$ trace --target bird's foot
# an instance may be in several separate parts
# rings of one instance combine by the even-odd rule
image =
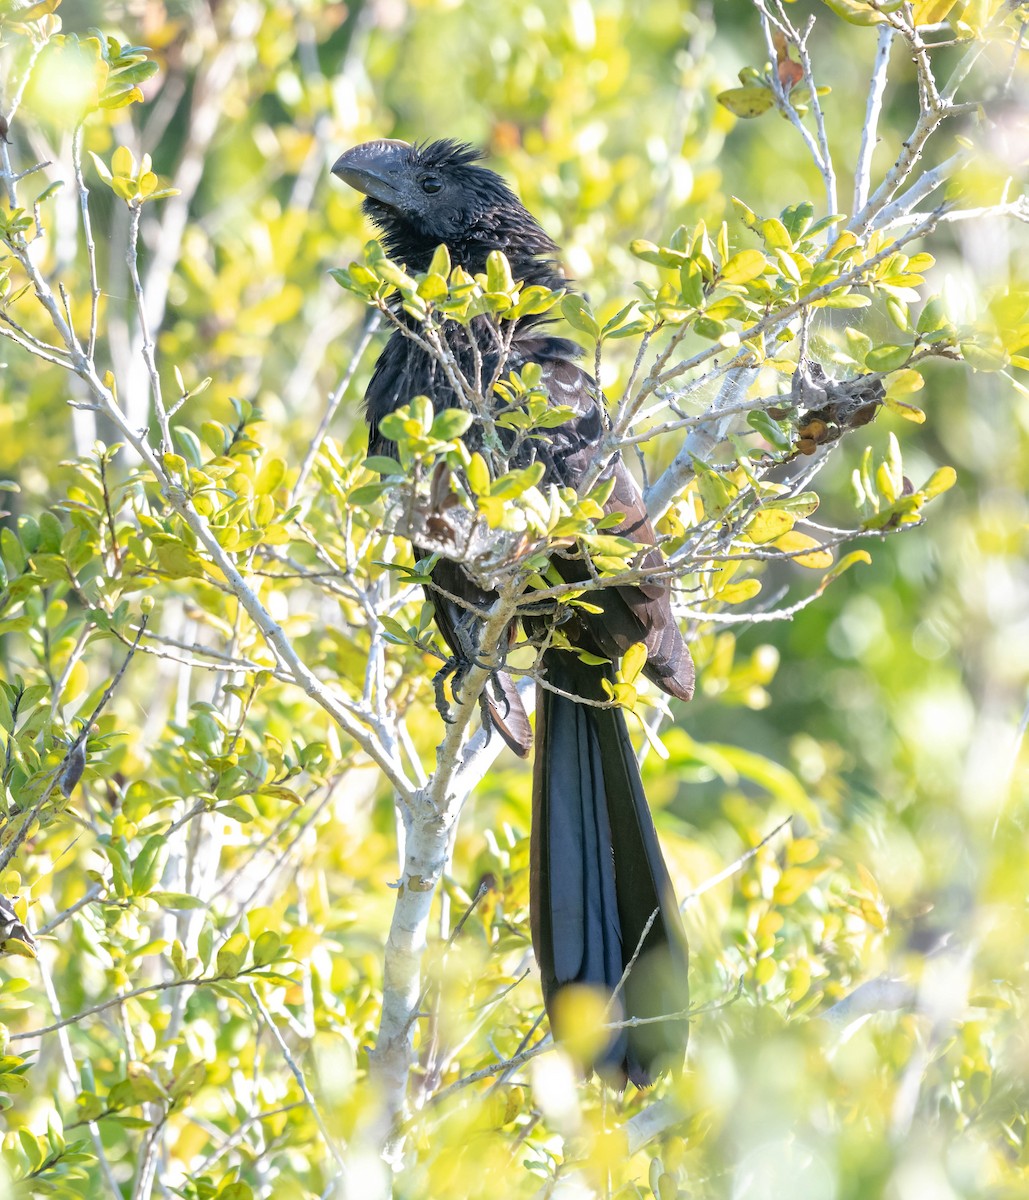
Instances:
[[[449,724],[454,723],[454,718],[451,714],[451,705],[447,698],[445,690],[447,680],[456,674],[457,668],[457,661],[453,656],[445,661],[440,669],[435,675],[432,681],[435,699],[435,706],[442,719]]]
[[[451,725],[454,721],[453,706],[446,696],[446,683],[450,682],[450,690],[454,705],[459,705],[463,702],[462,693],[465,681],[472,668],[490,669],[490,664],[483,662],[476,657],[466,658],[450,656],[433,678],[433,686],[437,711],[445,722]],[[489,703],[484,689],[480,695],[480,705]],[[491,675],[490,680],[495,682],[495,675]],[[494,690],[499,686],[494,682]]]

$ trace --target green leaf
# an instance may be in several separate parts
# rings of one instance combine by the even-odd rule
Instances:
[[[277,958],[281,947],[281,939],[278,933],[273,930],[265,930],[258,937],[254,943],[253,958],[255,965],[262,966],[270,964]]]
[[[676,269],[682,266],[688,259],[687,254],[681,250],[657,245],[645,239],[635,239],[630,244],[630,250],[633,255],[644,261],[658,266]]]
[[[493,498],[502,499],[514,499],[521,495],[530,488],[539,483],[546,471],[543,462],[537,461],[523,469],[507,472],[494,481],[490,489],[490,494]]]
[[[870,306],[872,302],[870,297],[849,292],[835,292],[819,302],[819,306],[842,309],[856,309]]]
[[[789,451],[791,444],[790,435],[782,425],[774,419],[764,410],[755,410],[747,414],[747,424],[766,439],[775,449],[782,451]]]
[[[487,291],[497,293],[510,293],[514,288],[514,280],[507,257],[500,251],[494,250],[489,253],[486,260],[487,272]]]
[[[270,494],[278,488],[285,477],[286,471],[286,464],[284,460],[276,456],[265,461],[255,478],[254,485],[255,492],[260,495]]]
[[[382,483],[375,483],[360,486],[349,493],[349,498],[352,503],[359,506],[369,505],[378,500],[387,489],[387,485]]]
[[[178,1073],[169,1087],[169,1094],[174,1103],[178,1103],[190,1099],[206,1080],[207,1076],[207,1065],[203,1062],[194,1062]]]
[[[754,249],[747,249],[737,253],[724,264],[719,274],[719,278],[722,283],[735,285],[747,283],[763,274],[768,264],[766,257],[761,251]]]
[[[250,948],[250,941],[244,933],[238,932],[228,939],[218,952],[216,962],[216,973],[223,976],[234,977],[238,974],[246,959],[247,954]]]
[[[726,90],[716,95],[717,102],[738,117],[749,119],[761,116],[774,105],[774,96],[769,87],[760,85],[749,85]]]
[[[713,341],[719,341],[729,331],[728,327],[724,322],[713,320],[707,317],[699,317],[694,323],[693,327],[696,333],[701,336]]]
[[[704,514],[708,519],[718,517],[737,499],[738,489],[708,464],[693,457],[693,465],[696,476],[698,490],[704,506]]]
[[[522,289],[518,302],[510,311],[510,316],[519,317],[539,314],[547,311],[555,305],[564,295],[563,291],[557,290],[552,290],[536,285]]]
[[[887,344],[876,347],[868,352],[865,358],[865,364],[870,370],[880,372],[887,372],[899,369],[905,365],[911,356],[912,348],[908,346]]]
[[[153,1078],[143,1063],[129,1063],[127,1082],[132,1099],[137,1103],[147,1103],[160,1102],[166,1099],[166,1094],[158,1082]]]
[[[779,215],[787,231],[795,243],[802,237],[810,224],[814,211],[813,205],[808,201],[803,201],[798,204],[789,206]],[[793,91],[792,95],[795,100],[800,91]]]
[[[92,159],[96,170],[101,179],[109,186],[113,186],[113,175],[104,162],[94,151],[88,151]]]
[[[17,1134],[22,1150],[26,1157],[31,1171],[36,1171],[41,1167],[47,1156],[45,1144],[42,1139],[39,1139],[25,1127],[18,1129]]]
[[[793,250],[793,242],[784,224],[778,219],[773,217],[761,221],[759,229],[761,235],[766,244],[772,249]]]
[[[386,640],[398,645],[411,645],[412,638],[408,631],[401,623],[391,616],[381,615],[379,621],[383,630],[383,636]]]
[[[777,246],[774,251],[783,276],[791,282],[799,286],[804,281],[795,256],[790,252]]]
[[[452,267],[450,253],[446,244],[442,243],[436,247],[428,268],[428,274],[441,276],[445,279],[450,275]]]
[[[600,327],[591,308],[581,296],[574,294],[570,294],[565,296],[561,303],[562,314],[571,326],[595,339],[600,337]]]
[[[924,305],[917,320],[915,328],[918,334],[924,334],[947,328],[949,324],[943,302],[939,296],[932,296]]]
[[[985,343],[970,340],[961,342],[959,347],[963,358],[976,372],[992,373],[1002,370],[1008,364],[1008,356],[1002,345],[998,342]]]
[[[380,455],[366,457],[363,465],[366,469],[386,476],[400,474],[402,470],[401,465],[395,458]]]
[[[163,868],[166,839],[163,833],[149,837],[137,856],[132,869],[132,891],[138,895],[146,895],[158,880]]]
[[[132,873],[124,847],[120,843],[110,842],[101,846],[111,865],[112,871],[112,881],[116,894],[122,898],[127,898],[131,892],[130,882]]]
[[[424,300],[431,303],[444,299],[448,294],[447,282],[442,275],[431,273],[419,282],[417,291],[419,296]]]
[[[693,308],[702,308],[704,303],[704,283],[703,274],[697,262],[690,261],[683,266],[680,271],[680,292],[684,303]]]
[[[481,454],[476,452],[471,455],[470,460],[466,467],[466,472],[470,488],[475,495],[486,496],[490,494],[491,480],[487,465]]]
[[[434,419],[429,433],[433,438],[443,441],[450,441],[460,437],[471,427],[475,419],[473,414],[460,408],[447,408],[440,412]]]
[[[243,1181],[234,1181],[221,1188],[218,1192],[215,1200],[253,1200],[253,1192],[249,1184]]]

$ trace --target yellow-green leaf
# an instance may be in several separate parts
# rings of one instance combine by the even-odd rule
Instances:
[[[787,905],[792,904],[809,890],[823,873],[823,869],[795,866],[786,869],[776,884],[773,894],[773,903]]]
[[[953,487],[957,480],[957,474],[954,468],[950,466],[944,466],[935,470],[921,490],[926,499],[932,499]]]
[[[885,407],[902,418],[917,424],[925,423],[926,417],[925,412],[916,406],[901,401],[887,394],[884,401]]]
[[[762,545],[767,541],[774,541],[793,528],[796,518],[791,512],[787,512],[780,509],[759,509],[753,517],[747,528],[747,536],[758,546]]]
[[[471,457],[466,469],[469,485],[473,493],[479,496],[487,496],[490,491],[491,482],[488,468],[481,454],[474,452]]]
[[[845,555],[823,577],[817,589],[820,594],[828,585],[856,563],[870,564],[872,560],[868,552],[864,550],[856,550]]]
[[[887,400],[909,395],[922,389],[924,385],[924,378],[920,372],[912,368],[907,368],[898,371],[893,374],[887,384],[886,395]]]
[[[216,963],[217,974],[232,977],[237,975],[245,960],[250,943],[245,933],[239,932],[230,937],[218,952]]]
[[[779,549],[790,556],[799,565],[814,569],[819,569],[831,566],[833,561],[832,551],[822,548],[820,543],[811,536],[792,530],[778,539],[774,544]]]
[[[957,0],[916,0],[912,7],[913,22],[915,26],[934,25],[944,21],[957,2]]]
[[[839,16],[852,25],[869,26],[879,23],[884,19],[882,14],[898,11],[904,0],[883,0],[873,8],[867,0],[822,0],[826,5]]]
[[[723,283],[732,284],[743,284],[756,278],[763,273],[767,265],[767,260],[761,251],[754,249],[747,249],[737,253],[726,262],[720,271],[720,278]]]
[[[960,344],[960,351],[965,361],[977,372],[995,372],[1005,368],[1008,360],[1006,352],[1000,342],[993,342],[986,344],[979,342],[965,341]]]
[[[761,85],[751,85],[725,90],[716,96],[717,102],[737,116],[743,118],[756,118],[769,110],[774,102],[774,96],[769,88]]]
[[[621,681],[627,684],[633,684],[645,665],[647,658],[647,649],[643,641],[632,645],[628,648],[623,656],[619,676]]]
[[[755,578],[748,578],[727,585],[716,593],[716,597],[721,603],[730,604],[739,604],[751,599],[761,592],[761,582]]]
[[[125,145],[120,145],[114,151],[111,161],[111,170],[114,175],[119,176],[132,177],[135,173],[135,160],[130,150]]]
[[[447,245],[442,243],[435,248],[428,270],[429,274],[435,274],[445,278],[449,276],[452,268],[450,254]]]

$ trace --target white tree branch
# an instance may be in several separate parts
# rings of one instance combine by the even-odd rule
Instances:
[[[871,171],[874,152],[878,139],[878,124],[887,82],[888,67],[894,34],[894,28],[884,21],[879,25],[877,50],[866,105],[866,112],[854,181],[853,212],[859,212],[867,202],[870,190]]]

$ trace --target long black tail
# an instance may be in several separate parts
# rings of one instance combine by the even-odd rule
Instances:
[[[622,710],[596,708],[541,688],[538,701],[531,846],[531,901],[533,944],[541,972],[544,1000],[553,1022],[553,1001],[560,988],[571,983],[593,985],[613,994],[642,941],[642,948],[612,1010],[612,1020],[657,1017],[688,1008],[688,948]],[[617,1030],[595,1067],[615,1082],[646,1086],[661,1067],[681,1065],[688,1032],[686,1020],[656,1022]],[[602,679],[614,680],[610,667],[587,666],[570,652],[551,650],[543,656],[548,682],[586,700],[605,700]]]

